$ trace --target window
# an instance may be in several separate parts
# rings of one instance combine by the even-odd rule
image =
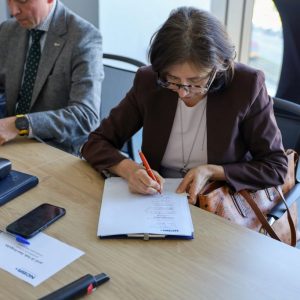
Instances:
[[[249,65],[264,71],[266,78],[266,83],[268,91],[271,96],[274,96],[276,92],[280,75],[283,55],[283,41],[281,20],[277,10],[272,0],[256,0],[254,4],[254,8],[252,22],[252,27],[251,42],[249,56]]]

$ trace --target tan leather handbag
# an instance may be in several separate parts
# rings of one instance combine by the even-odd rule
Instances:
[[[275,206],[282,202],[285,203],[284,194],[290,191],[295,184],[295,166],[298,156],[296,152],[292,150],[287,150],[288,162],[288,173],[286,177],[284,185],[280,187],[273,187],[262,190],[253,191],[243,190],[239,192],[233,192],[225,182],[218,181],[210,182],[201,192],[198,198],[198,206],[203,209],[225,218],[237,224],[241,225],[268,235],[274,238],[295,247],[297,239],[297,206],[296,202],[292,203],[289,208],[286,204],[286,211],[281,217],[270,224],[268,219],[268,215]]]

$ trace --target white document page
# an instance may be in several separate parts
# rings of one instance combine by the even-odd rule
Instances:
[[[16,241],[14,237],[4,232],[0,232],[0,267],[10,273],[34,286],[36,286],[78,258],[85,253],[80,250],[66,244],[43,233],[40,233],[33,238],[29,239],[30,245],[23,245]]]
[[[148,195],[144,195],[134,194],[129,191],[127,182],[123,179],[119,177],[112,177],[105,180],[105,183],[100,214],[99,219],[97,235],[101,237],[117,235],[140,234],[148,233],[146,234],[171,235],[192,237],[193,233],[193,226],[186,194],[176,194],[176,189],[182,179],[166,179],[162,194]]]

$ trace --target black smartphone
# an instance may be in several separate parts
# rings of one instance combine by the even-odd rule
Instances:
[[[28,239],[34,236],[38,233],[46,228],[61,217],[65,215],[66,212],[65,209],[48,203],[44,203],[29,212],[6,227],[7,231],[14,234],[19,235],[27,239]]]

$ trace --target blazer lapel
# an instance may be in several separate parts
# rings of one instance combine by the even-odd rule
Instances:
[[[149,136],[152,138],[144,141],[143,144],[143,150],[146,156],[149,160],[150,165],[154,169],[158,169],[166,149],[171,131],[177,107],[178,95],[175,93],[166,89],[158,88],[151,97],[152,99],[156,99],[156,101],[153,101],[153,106],[150,111],[148,115],[152,117],[151,121],[149,121],[149,127],[144,127],[143,130],[148,131],[148,135],[145,131],[145,136]]]
[[[33,106],[37,99],[39,94],[41,91],[53,67],[58,56],[63,48],[65,41],[65,40],[52,34],[52,33],[48,32],[47,38],[39,65],[36,81],[33,92],[31,106]]]
[[[56,60],[63,48],[65,43],[65,38],[61,37],[67,32],[66,24],[65,13],[63,6],[57,1],[57,6],[49,29],[44,47],[39,65],[36,81],[33,92],[31,106],[33,106],[37,99],[54,65]]]
[[[158,89],[151,97],[158,100],[154,104],[156,107],[155,113],[151,114],[155,116],[155,119],[151,120],[151,125],[149,129],[145,128],[142,130],[147,130],[153,138],[143,141],[143,151],[148,159],[152,168],[157,170],[159,168],[168,143],[169,138],[173,124],[177,107],[178,95],[166,89]],[[223,114],[224,116],[224,107],[219,106],[220,99],[220,95],[214,94],[208,94],[207,103],[207,147],[208,163],[220,160],[222,157],[222,147],[218,140],[219,135],[215,135],[220,131],[220,124],[224,123]],[[149,137],[149,133],[144,135]],[[158,147],[155,145],[161,145]]]
[[[10,44],[8,48],[10,52],[8,56],[7,73],[6,83],[7,111],[8,115],[15,115],[15,107],[20,89],[22,80],[24,65],[26,57],[28,47],[28,43],[29,35],[27,30],[20,27],[16,30],[16,34],[11,37],[9,41]]]
[[[228,115],[232,109],[231,108],[230,96],[226,96],[226,92],[225,91],[208,94],[207,105],[207,147],[208,163],[221,164],[229,160],[225,155],[228,151],[228,146],[231,142],[230,141],[235,134],[232,130],[232,126],[234,126],[228,117]]]
[[[217,116],[220,116],[220,113],[218,112],[220,105],[218,105],[218,98],[217,98],[215,93],[211,93],[213,94],[208,94],[207,99],[207,113],[206,111],[207,117],[207,151],[208,163],[215,162],[218,160],[218,153],[216,153],[216,149],[218,149],[220,145],[219,144],[217,140],[218,138],[215,134],[220,131],[222,127],[222,120],[218,120]]]

